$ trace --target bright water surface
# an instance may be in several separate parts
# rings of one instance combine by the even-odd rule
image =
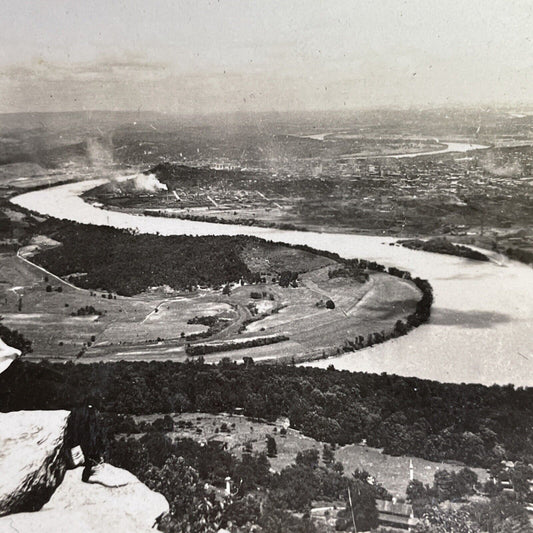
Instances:
[[[335,252],[346,258],[364,258],[409,270],[412,274],[429,280],[434,288],[435,302],[430,322],[405,336],[374,347],[309,364],[322,368],[332,364],[338,369],[379,373],[384,372],[450,382],[494,383],[533,386],[533,269],[525,265],[498,257],[498,262],[477,262],[455,257],[410,250],[406,248],[388,245],[396,239],[387,237],[290,231],[267,228],[208,223],[176,219],[133,215],[99,209],[83,201],[78,194],[107,181],[103,179],[69,184],[23,194],[11,199],[14,203],[36,212],[82,223],[104,225],[166,235],[252,235],[280,242],[304,244],[320,249]]]

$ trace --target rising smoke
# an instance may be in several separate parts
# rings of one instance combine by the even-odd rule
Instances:
[[[493,175],[503,177],[510,177],[519,175],[522,173],[523,169],[522,165],[517,161],[515,161],[505,164],[499,164],[495,161],[493,156],[489,155],[481,162],[482,168],[487,172]]]
[[[131,178],[128,182],[136,191],[153,193],[168,190],[167,185],[159,181],[155,175],[150,173],[151,174],[138,174]]]
[[[113,152],[109,142],[105,142],[104,139],[92,137],[88,137],[85,142],[86,148],[86,154],[89,164],[93,167],[100,168],[107,167],[113,164]]]

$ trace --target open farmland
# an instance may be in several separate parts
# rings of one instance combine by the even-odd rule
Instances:
[[[33,342],[34,353],[27,356],[42,358],[73,358],[95,341],[110,325],[120,323],[132,325],[144,319],[146,315],[152,311],[154,304],[149,297],[143,300],[122,298],[111,299],[103,292],[80,290],[49,276],[12,253],[5,253],[1,255],[0,274],[0,312],[4,324],[13,329],[17,329]],[[72,316],[77,310],[90,306],[102,314],[96,315]],[[47,286],[52,288],[47,292]]]
[[[398,320],[404,321],[414,312],[421,293],[412,282],[380,272],[331,275],[341,267],[340,260],[311,251],[243,237],[224,240],[230,255],[224,259],[228,267],[225,274],[209,270],[199,278],[197,273],[210,249],[210,240],[204,239],[197,259],[194,239],[189,237],[176,242],[155,236],[135,236],[114,230],[64,225],[58,222],[48,222],[43,227],[45,236],[35,233],[30,245],[20,250],[18,255],[6,252],[0,268],[0,313],[8,327],[18,330],[33,342],[33,353],[27,357],[38,359],[73,359],[80,362],[120,360],[181,360],[201,354],[210,363],[222,358],[297,361],[340,353],[348,340],[392,333]],[[111,238],[117,246],[127,246],[133,262],[118,273],[117,288],[132,286],[128,280],[142,270],[146,280],[139,293],[125,296],[114,292],[113,265],[97,247],[100,238]],[[143,253],[151,238],[155,240],[166,255],[162,263]],[[86,246],[79,233],[90,235],[93,246]],[[189,254],[184,260],[181,245],[185,243]],[[99,286],[98,280],[106,283],[105,290]],[[100,263],[110,271],[98,270]],[[190,285],[196,279],[204,284]],[[215,269],[216,259],[211,257],[211,263]]]

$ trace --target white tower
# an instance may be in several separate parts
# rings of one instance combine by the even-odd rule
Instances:
[[[410,459],[409,464],[409,469],[410,481],[413,481],[414,479],[414,468],[413,464],[412,459]]]

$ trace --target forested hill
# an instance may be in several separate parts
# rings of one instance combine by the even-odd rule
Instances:
[[[33,260],[48,270],[61,277],[76,274],[76,284],[83,288],[104,290],[128,296],[140,293],[150,287],[167,285],[176,290],[192,289],[198,285],[214,287],[242,280],[249,282],[259,281],[256,263],[247,251],[252,246],[255,253],[269,260],[262,262],[275,264],[279,274],[283,270],[304,272],[316,265],[324,265],[323,257],[333,262],[346,263],[338,254],[315,250],[306,246],[295,246],[279,243],[273,243],[253,236],[166,236],[143,234],[102,226],[80,224],[50,219],[35,228],[34,233],[46,235],[59,242],[61,246],[47,249],[35,255]],[[352,268],[384,271],[384,267],[374,262],[351,260]]]
[[[391,375],[377,375],[285,366],[254,365],[249,359],[245,365],[223,362],[217,366],[206,365],[201,361],[180,364],[170,362],[128,363],[124,362],[86,365],[14,362],[0,377],[0,410],[72,408],[90,402],[105,412],[133,414],[206,411],[212,413],[229,411],[242,406],[246,415],[273,420],[279,416],[288,416],[293,427],[316,439],[341,444],[356,443],[366,438],[369,445],[383,448],[386,454],[413,455],[433,460],[458,460],[470,466],[488,466],[504,459],[533,462],[533,389],[516,389],[512,387],[448,384]]]
[[[137,294],[150,287],[166,285],[176,289],[184,289],[190,286],[203,285],[217,285],[249,277],[251,273],[239,255],[244,241],[237,237],[207,237],[138,235],[112,228],[68,223],[63,224],[53,221],[44,225],[37,230],[62,243],[61,247],[45,250],[34,257],[35,261],[55,274],[61,276],[77,273],[87,274],[76,278],[76,284],[84,288],[101,289],[128,296]]]
[[[342,261],[339,256],[307,248],[273,243],[255,237],[245,236],[166,236],[143,234],[103,226],[87,225],[50,219],[36,228],[34,233],[46,235],[59,242],[61,246],[44,250],[34,256],[33,260],[55,274],[64,277],[76,273],[76,284],[84,288],[105,290],[128,296],[140,293],[150,287],[167,285],[176,290],[192,289],[198,285],[217,286],[241,280],[253,282],[258,280],[258,273],[246,250],[252,247],[262,256],[276,255],[279,270],[306,270],[306,265],[325,262],[319,258],[327,257],[335,261]]]

